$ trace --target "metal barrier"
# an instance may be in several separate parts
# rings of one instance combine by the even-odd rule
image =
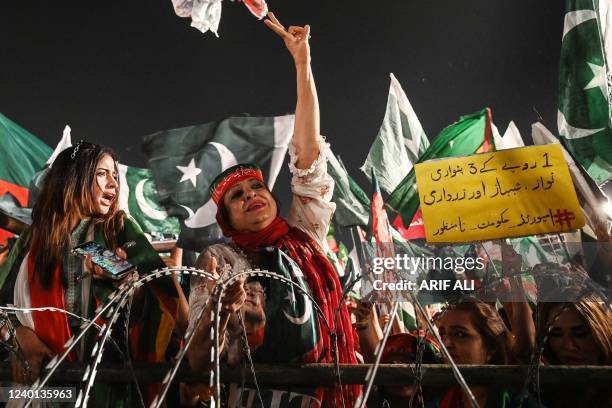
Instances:
[[[332,364],[310,364],[306,365],[255,365],[255,371],[259,385],[329,385],[334,383],[337,375]],[[612,366],[540,366],[540,385],[588,384],[594,386],[609,386],[612,382]],[[492,384],[523,385],[530,366],[458,365],[468,384],[476,384],[487,385]],[[411,384],[414,379],[414,365],[400,364],[381,364],[374,382],[380,385],[400,385]],[[422,365],[422,386],[445,386],[452,385],[456,383],[449,365]],[[134,363],[134,372],[138,381],[144,383],[161,382],[171,365],[167,364],[138,364]],[[110,383],[133,381],[132,374],[128,368],[122,365],[108,365],[101,364],[96,381]],[[53,377],[53,382],[81,382],[86,368],[76,363],[66,363],[56,371]],[[371,365],[339,365],[343,384],[364,384],[366,373]],[[184,364],[178,371],[175,381],[189,383],[209,383],[209,373],[197,373],[190,370]],[[231,368],[224,366],[221,371],[222,382],[242,382],[243,374],[241,367]],[[0,381],[9,382],[13,379],[10,363],[0,363]],[[251,374],[246,373],[246,384],[253,383]]]

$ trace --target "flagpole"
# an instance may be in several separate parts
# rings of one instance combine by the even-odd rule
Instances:
[[[566,243],[561,234],[562,233],[557,233],[557,236],[561,245],[562,249],[564,250],[565,254],[567,257],[568,262],[571,262],[571,256],[568,248]]]
[[[472,408],[479,408],[478,404],[471,390],[468,386],[456,364],[450,355],[441,338],[438,332],[434,327],[418,298],[415,294],[415,291],[409,291],[410,296],[412,303],[416,306],[418,310],[415,310],[415,315],[417,319],[417,326],[418,324],[418,313],[420,312],[426,324],[428,329],[432,334],[440,346],[440,349],[443,355],[451,366],[452,371],[455,378],[470,400]],[[420,268],[424,274],[427,272],[421,265]]]
[[[376,356],[375,362],[369,369],[365,378],[367,382],[366,390],[357,400],[354,407],[364,408],[373,385],[374,381],[387,340],[391,332],[391,329],[393,325],[393,320],[397,312],[398,302],[394,302],[394,306],[391,311],[390,320],[386,323],[383,338],[379,343],[375,352]]]
[[[552,241],[549,234],[546,234],[546,239],[548,240],[549,244],[550,245],[555,257],[555,259],[558,265],[562,264],[561,263],[553,242]]]
[[[361,237],[358,228],[360,226],[350,226],[349,229],[354,248],[356,248],[359,265],[358,265],[361,276],[364,277],[365,275],[365,269],[361,266],[365,265],[365,256],[363,252]],[[358,236],[358,240],[356,240],[354,236],[354,232],[356,232]]]

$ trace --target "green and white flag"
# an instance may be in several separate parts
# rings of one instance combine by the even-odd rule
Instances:
[[[611,217],[604,210],[609,201],[604,193],[593,179],[580,164],[575,161],[573,156],[563,146],[563,154],[568,166],[577,195],[581,206],[587,219],[587,222],[591,229],[595,230],[598,223]],[[560,143],[558,139],[540,122],[537,122],[532,125],[532,138],[535,145],[540,145]]]
[[[375,168],[380,188],[387,193],[391,193],[409,172],[429,146],[429,141],[407,97],[395,76],[390,74],[391,81],[386,110],[384,118],[378,134],[371,147],[365,162],[361,169],[369,178],[373,168]]]
[[[178,235],[180,232],[180,226],[177,218],[169,216],[165,209],[159,203],[157,197],[157,191],[151,170],[123,165],[119,163],[119,176],[120,184],[119,207],[135,219],[145,233],[153,233]]]
[[[276,117],[232,117],[222,120],[199,125],[157,132],[144,138],[142,148],[146,155],[156,183],[160,202],[171,216],[175,216],[182,220],[178,245],[183,248],[199,251],[220,236],[211,237],[210,228],[216,228],[215,214],[217,209],[208,192],[209,185],[219,173],[238,163],[255,163],[261,167],[267,180],[268,187],[272,189],[285,157],[289,142],[293,134],[294,114]]]
[[[559,134],[563,137],[563,142],[600,186],[612,177],[612,161],[611,86],[610,67],[612,55],[612,7],[608,0],[566,0],[566,10],[561,48],[560,66],[558,125]]]
[[[433,141],[431,145],[421,156],[418,162],[441,158],[466,155],[490,151],[494,146],[491,127],[491,112],[486,108],[478,112],[461,117],[459,121],[445,128]],[[416,175],[413,168],[390,195],[387,200],[386,205],[401,215],[404,225],[409,225],[420,204],[416,186]]]
[[[367,226],[369,218],[370,199],[357,183],[351,178],[343,164],[334,155],[331,149],[327,149],[328,173],[334,180],[334,189],[332,201],[336,204],[336,209],[334,213],[334,221],[339,225],[343,227],[358,226]]]
[[[532,236],[527,236],[529,237],[515,238],[510,240],[511,243],[516,252],[523,256],[524,267],[528,267],[530,268],[538,264],[546,262],[553,262],[556,260],[555,255],[548,252],[544,249],[536,237]]]

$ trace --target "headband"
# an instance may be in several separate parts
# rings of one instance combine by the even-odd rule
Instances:
[[[261,169],[257,165],[249,163],[234,165],[221,173],[214,179],[209,188],[209,192],[214,202],[218,205],[227,190],[237,183],[244,180],[253,178],[263,182],[264,180]]]

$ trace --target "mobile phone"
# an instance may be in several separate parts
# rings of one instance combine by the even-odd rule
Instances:
[[[90,255],[93,264],[100,266],[103,269],[105,276],[115,280],[120,280],[130,272],[135,269],[135,266],[126,260],[122,259],[110,250],[93,241],[90,241],[73,248],[73,252],[78,255],[83,257]]]

